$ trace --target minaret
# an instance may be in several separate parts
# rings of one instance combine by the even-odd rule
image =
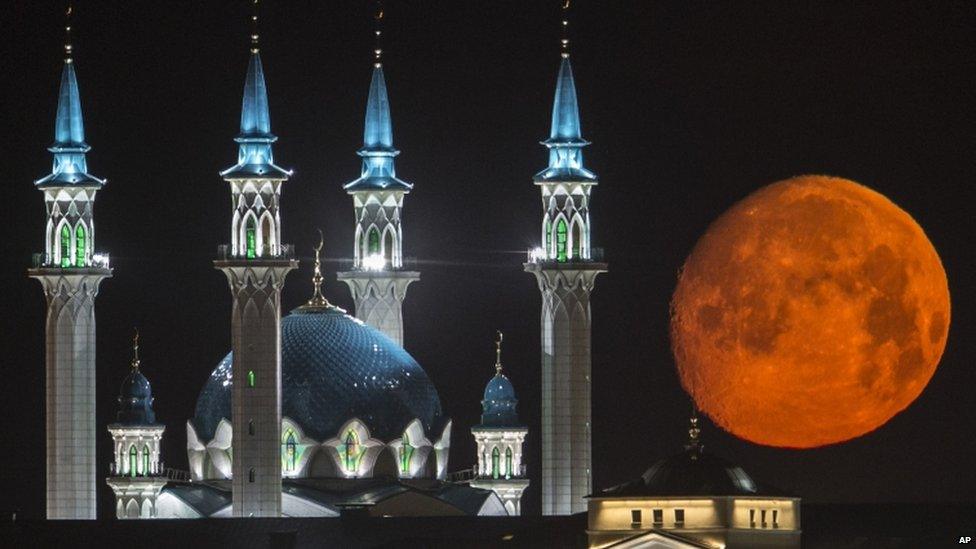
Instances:
[[[607,266],[591,248],[589,204],[591,190],[597,183],[596,175],[583,167],[582,148],[589,144],[581,135],[577,96],[568,48],[566,1],[563,10],[563,31],[561,60],[554,99],[550,137],[541,143],[549,149],[549,166],[534,176],[534,181],[541,191],[543,212],[541,246],[532,251],[524,268],[535,275],[542,295],[541,333],[542,361],[542,510],[545,515],[571,514],[587,510],[584,498],[592,490],[591,428],[591,327],[590,296],[597,274],[606,272]]]
[[[213,263],[227,276],[233,298],[232,325],[233,378],[232,401],[232,512],[234,517],[278,517],[281,511],[281,356],[280,295],[286,275],[298,265],[291,246],[281,244],[279,202],[281,185],[292,173],[274,164],[271,145],[277,138],[271,134],[267,92],[258,45],[257,17],[255,0],[251,54],[245,83],[240,134],[235,140],[239,143],[238,163],[220,174],[230,184],[233,208],[230,247],[221,246],[223,257]]]
[[[353,199],[356,223],[353,252],[353,270],[339,273],[337,277],[349,286],[355,303],[355,315],[361,320],[380,330],[398,344],[403,345],[402,304],[409,284],[419,279],[420,273],[403,269],[401,220],[404,197],[414,186],[396,177],[394,159],[400,152],[393,147],[392,123],[382,63],[381,30],[383,11],[380,7],[376,15],[374,62],[366,110],[363,147],[357,152],[362,158],[361,177],[343,186]]]
[[[90,149],[85,140],[83,119],[70,37],[72,7],[67,12],[65,51],[56,118],[54,143],[48,149],[54,156],[52,172],[34,183],[44,194],[47,216],[44,253],[36,254],[28,276],[41,281],[47,302],[46,329],[46,515],[48,519],[96,519],[96,349],[94,303],[100,282],[111,275],[107,256],[94,254],[93,207],[96,193],[107,182],[88,173],[86,154]]]
[[[481,423],[471,429],[477,445],[478,461],[477,475],[470,483],[472,487],[492,490],[498,495],[510,515],[521,515],[520,501],[523,493],[530,483],[522,463],[522,448],[529,429],[520,423],[516,412],[517,401],[512,384],[502,372],[501,355],[502,333],[497,331],[495,375],[487,384],[483,395]]]
[[[153,400],[150,383],[140,371],[139,348],[139,336],[137,331],[133,339],[133,356],[130,372],[122,382],[118,399],[119,409],[116,422],[107,427],[112,436],[114,461],[111,468],[111,476],[106,480],[116,496],[116,515],[118,519],[157,518],[156,501],[167,481],[160,463],[161,439],[166,426],[156,422],[152,406]]]

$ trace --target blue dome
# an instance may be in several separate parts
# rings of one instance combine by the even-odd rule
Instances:
[[[442,411],[437,391],[419,364],[401,347],[377,330],[333,307],[318,309],[297,309],[282,319],[282,415],[296,422],[309,437],[322,441],[336,437],[343,424],[354,417],[363,421],[374,437],[387,441],[399,438],[410,421],[419,419],[428,433],[440,425]],[[193,424],[203,442],[211,440],[221,418],[231,419],[232,357],[229,353],[216,367],[199,395]]]
[[[118,398],[119,408],[117,415],[117,423],[129,425],[150,425],[155,423],[155,416],[152,407],[153,399],[150,384],[146,377],[137,368],[133,368],[129,374],[125,377],[120,388],[120,393]]]
[[[508,378],[499,371],[489,382],[484,391],[482,403],[483,408],[482,425],[489,426],[518,426],[519,422],[516,411],[517,401],[513,387]]]

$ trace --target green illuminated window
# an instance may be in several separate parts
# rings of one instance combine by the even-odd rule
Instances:
[[[143,449],[143,467],[142,472],[145,476],[150,474],[150,450],[147,444]]]
[[[251,259],[256,258],[256,232],[253,219],[249,218],[247,224],[245,232],[246,246],[246,258]]]
[[[367,237],[367,253],[371,255],[374,254],[378,254],[380,251],[380,238],[379,231],[374,227],[369,230]]]
[[[563,262],[567,261],[567,247],[568,233],[566,221],[564,219],[560,218],[557,223],[556,230],[556,261]]]
[[[500,453],[496,446],[492,451],[492,479],[499,479]]]
[[[295,436],[293,431],[289,430],[286,432],[285,453],[285,471],[291,471],[295,470],[297,461],[297,448]]]
[[[403,434],[402,443],[399,449],[399,453],[400,469],[402,473],[409,473],[410,460],[414,449],[411,445],[407,433]]]
[[[132,445],[129,451],[129,470],[130,476],[134,477],[137,476],[137,469],[138,463],[136,446]]]
[[[71,264],[70,254],[71,250],[71,235],[70,230],[67,225],[63,225],[61,230],[60,239],[61,237],[60,254],[60,263],[61,267],[69,267]]]
[[[514,474],[513,467],[513,457],[511,448],[510,447],[506,449],[505,460],[505,466],[506,478],[510,478]]]
[[[361,447],[358,437],[354,431],[352,430],[347,432],[343,446],[341,456],[345,467],[348,472],[357,472],[359,461],[364,451]]]
[[[76,255],[75,265],[78,267],[85,267],[86,247],[86,232],[83,225],[79,224],[76,229],[75,235]]]
[[[251,388],[255,387],[256,376],[253,370],[247,372],[247,386]]]

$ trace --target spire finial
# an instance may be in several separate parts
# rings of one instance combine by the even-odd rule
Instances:
[[[571,0],[562,0],[562,4],[561,9],[562,13],[561,22],[561,38],[560,42],[561,46],[561,58],[569,58],[569,39],[568,35],[569,29],[569,13],[571,6]]]
[[[496,347],[496,362],[495,366],[496,370],[496,374],[501,374],[502,370],[501,355],[501,350],[503,339],[503,334],[499,329],[496,333],[495,345]]]
[[[139,355],[139,333],[138,328],[134,328],[133,343],[133,358],[131,364],[132,370],[138,370],[140,364]]]
[[[700,439],[700,434],[701,430],[699,426],[699,420],[696,408],[693,406],[691,417],[689,418],[688,441],[686,448],[691,454],[692,459],[697,459],[703,448]]]
[[[381,0],[377,0],[375,4],[374,21],[374,33],[375,37],[374,56],[374,67],[378,68],[382,66],[382,21],[385,15],[385,14]]]
[[[71,34],[73,11],[73,1],[68,0],[65,15],[65,41],[64,45],[65,59],[66,63],[72,63],[73,48]]]
[[[259,12],[259,0],[253,0],[252,6],[251,25],[251,33],[250,37],[251,45],[251,53],[259,53],[259,25],[258,27],[259,20],[258,16]]]
[[[321,229],[317,229],[321,240],[315,248],[315,257],[313,275],[312,279],[314,290],[312,298],[307,302],[307,306],[312,307],[327,307],[331,305],[321,292],[321,286],[323,279],[321,272],[321,266],[320,253],[324,245],[324,236]]]

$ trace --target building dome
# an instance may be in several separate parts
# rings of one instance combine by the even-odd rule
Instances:
[[[507,377],[499,371],[487,384],[484,391],[482,403],[483,408],[482,425],[489,426],[515,426],[519,424],[516,410],[517,402],[513,386]]]
[[[149,381],[137,368],[133,368],[131,372],[125,377],[121,385],[118,399],[119,405],[119,410],[117,414],[117,423],[133,425],[149,425],[155,423],[155,416],[152,407],[153,399]]]
[[[387,441],[401,437],[409,422],[417,418],[428,432],[440,425],[442,412],[438,393],[422,368],[407,352],[379,331],[348,315],[340,309],[329,306],[316,308],[300,307],[284,318],[281,323],[282,353],[282,415],[297,424],[307,436],[322,441],[333,438],[347,421],[357,418],[368,428],[372,437]],[[202,441],[212,440],[221,418],[231,419],[232,355],[228,354],[216,367],[198,397],[193,425]]]

